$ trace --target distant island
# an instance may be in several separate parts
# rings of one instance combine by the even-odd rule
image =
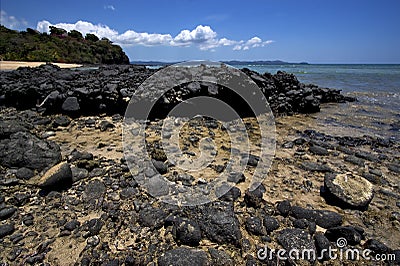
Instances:
[[[50,34],[45,33],[41,33],[33,29],[28,28],[26,31],[18,31],[12,30],[0,25],[0,60],[9,61],[33,61],[63,63],[96,64],[129,64],[129,59],[120,46],[114,44],[106,38],[99,39],[96,35],[89,33],[84,36],[79,31],[73,30],[68,32],[61,28],[50,26]]]
[[[306,65],[310,64],[306,62],[295,63],[292,63],[279,60],[275,60],[271,61],[267,60],[249,61],[229,60],[231,61],[221,61],[221,63],[224,63],[230,65]],[[174,62],[151,61],[150,61],[132,61],[131,64],[139,65],[154,66],[163,66],[170,65],[178,63],[182,63],[180,61]]]

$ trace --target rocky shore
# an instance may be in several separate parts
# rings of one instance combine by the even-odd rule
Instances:
[[[152,176],[150,169],[138,167],[136,172],[129,169],[124,154],[121,140],[123,115],[129,100],[141,82],[155,72],[140,66],[105,66],[90,70],[63,70],[50,64],[33,69],[25,68],[9,72],[1,72],[0,147],[0,265],[351,265],[398,265],[400,261],[400,144],[392,140],[369,136],[357,137],[322,133],[312,126],[312,117],[304,114],[316,112],[327,102],[342,102],[355,100],[342,95],[337,91],[299,83],[295,76],[281,72],[274,75],[258,73],[243,69],[263,91],[276,117],[276,154],[270,170],[263,183],[255,190],[249,191],[246,186],[259,160],[257,153],[260,132],[254,117],[243,118],[251,144],[250,151],[252,155],[243,174],[233,177],[236,186],[215,202],[192,207],[179,207],[161,202],[149,195],[136,181],[141,175]],[[186,154],[195,157],[199,149],[199,139],[204,135],[212,136],[218,149],[218,157],[200,175],[180,173],[160,150],[160,137],[163,121],[161,111],[148,124],[146,131],[147,148],[158,172],[170,180],[190,186],[204,181],[204,175],[214,175],[224,170],[230,148],[223,138],[227,131],[216,121],[204,119],[191,120],[189,126],[182,128],[181,145]],[[281,260],[274,254],[263,259],[257,256],[260,249],[313,250],[318,257],[323,249],[338,248],[338,238],[346,239],[341,251],[371,249],[370,257],[379,254],[394,254],[395,258],[378,261],[364,259],[331,259],[324,253],[320,258],[310,257],[300,260]],[[226,97],[224,88],[210,88],[210,84],[197,83],[195,90],[183,87],[170,92],[160,108],[169,110],[174,102],[199,95],[211,95],[222,99]]]

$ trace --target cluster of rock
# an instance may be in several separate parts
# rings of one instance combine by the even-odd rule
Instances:
[[[396,160],[385,157],[391,150],[397,159],[399,149],[398,144],[377,138],[337,137],[327,135],[311,130],[301,132],[299,138],[278,144],[285,150],[295,152],[295,156],[284,162],[286,168],[292,167],[302,173],[292,174],[295,179],[310,176],[325,176],[325,184],[319,179],[307,180],[301,185],[289,183],[291,177],[286,177],[285,187],[294,191],[293,197],[306,192],[305,197],[316,193],[310,189],[324,185],[323,196],[332,200],[331,204],[341,206],[334,211],[315,206],[299,206],[298,202],[283,200],[273,203],[265,199],[271,188],[261,185],[256,190],[243,192],[235,186],[216,202],[194,207],[179,207],[157,202],[139,186],[124,160],[113,160],[97,157],[86,151],[74,150],[61,159],[59,146],[47,139],[49,130],[68,130],[70,125],[75,124],[82,128],[98,123],[98,131],[111,131],[115,128],[100,117],[95,121],[71,119],[64,116],[44,116],[32,111],[10,111],[2,110],[0,150],[1,167],[0,172],[0,229],[1,261],[5,265],[33,265],[43,263],[57,264],[146,265],[153,263],[160,265],[255,265],[320,264],[332,262],[324,250],[337,249],[337,238],[344,238],[348,245],[342,249],[371,250],[372,254],[394,254],[397,258],[385,261],[390,265],[399,265],[400,251],[397,244],[373,232],[388,219],[386,226],[397,231],[400,227],[400,215],[398,210],[387,209],[388,202],[396,201],[400,208],[400,196],[393,181],[389,179],[399,173],[400,167]],[[294,260],[282,261],[275,255],[257,257],[257,252],[265,249],[265,244],[269,247],[281,247],[286,250],[310,250],[317,255],[308,257],[302,262]],[[335,182],[335,178],[346,173],[347,168],[362,172],[356,178],[360,185],[350,190],[340,182]],[[370,188],[372,183],[374,188],[373,195],[384,202],[381,211],[375,206],[372,212],[350,209],[366,209],[371,200],[365,188]],[[339,158],[336,163],[322,163],[323,158]],[[138,169],[137,176],[144,173],[149,169]],[[121,121],[121,116],[113,118],[114,124]],[[354,215],[358,222],[354,224],[349,222]],[[366,152],[366,148],[374,148],[374,152]],[[385,175],[378,167],[385,167]],[[163,172],[171,172],[168,166]],[[12,160],[17,153],[22,155]],[[355,175],[346,174],[349,179]],[[11,147],[18,151],[14,154]]]
[[[1,84],[0,97],[0,104],[25,109],[36,107],[49,113],[60,113],[72,115],[105,113],[112,114],[118,113],[123,114],[131,97],[136,91],[140,84],[157,71],[140,66],[128,65],[101,66],[97,69],[79,70],[62,69],[53,65],[44,65],[37,68],[20,68],[14,71],[2,72],[0,79]],[[282,72],[272,75],[268,73],[262,74],[246,69],[242,69],[260,88],[268,101],[274,114],[290,115],[296,113],[312,113],[320,110],[320,103],[352,101],[355,99],[341,95],[339,90],[322,88],[315,85],[307,85],[300,83],[294,75]],[[243,106],[240,99],[231,99],[234,95],[227,90],[218,85],[206,83],[194,82],[179,87],[180,93],[169,94],[169,101],[159,101],[160,106],[154,109],[172,109],[173,105],[183,100],[194,96],[203,95],[216,97],[236,106],[239,112]],[[140,92],[144,94],[148,92]]]

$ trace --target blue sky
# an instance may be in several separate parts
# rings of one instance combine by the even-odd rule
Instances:
[[[158,1],[152,0],[136,1],[97,0],[39,1],[1,0],[1,24],[19,30],[29,27],[45,32],[50,24],[92,33],[105,37],[121,45],[131,60],[175,61],[200,59],[215,60],[282,60],[292,62],[329,63],[400,63],[400,0],[394,0],[343,0],[305,1],[301,0],[245,1],[210,1],[172,0]]]

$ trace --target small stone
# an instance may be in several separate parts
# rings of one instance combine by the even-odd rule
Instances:
[[[347,244],[350,245],[356,245],[360,243],[362,239],[362,238],[361,234],[357,231],[355,227],[349,226],[341,226],[337,227],[330,228],[325,232],[325,236],[332,242],[336,242],[338,238],[344,238],[347,240]]]
[[[21,179],[28,180],[34,176],[34,172],[30,169],[25,167],[22,167],[17,170],[16,174],[15,174],[18,179]]]
[[[245,193],[244,200],[249,207],[256,207],[256,208],[260,207],[263,202],[263,194],[266,190],[263,184],[261,184],[255,189],[250,191],[248,188]]]
[[[106,120],[102,120],[104,121],[101,121],[99,127],[100,125],[100,130],[102,131],[106,131],[108,129],[113,128],[116,126],[110,122]]]
[[[175,222],[173,229],[173,234],[176,241],[181,244],[191,246],[198,246],[201,239],[201,231],[199,226],[196,221],[191,220],[187,219],[177,219],[179,220]]]
[[[143,226],[149,227],[152,228],[158,228],[162,227],[167,216],[167,215],[163,210],[156,208],[150,207],[149,207],[142,209],[139,213],[139,223]]]
[[[365,163],[365,161],[364,160],[353,155],[350,155],[346,157],[343,159],[347,162],[349,162],[356,165],[363,167]]]
[[[54,190],[58,190],[69,187],[72,185],[72,172],[70,167],[68,163],[64,162],[62,162],[58,164],[49,169],[42,177],[38,182],[38,186],[42,188]]]
[[[318,225],[324,228],[329,228],[338,226],[342,224],[343,219],[341,215],[335,212],[330,211],[326,210],[317,210],[307,209],[297,206],[293,206],[291,210],[291,215],[296,218],[299,219],[306,219],[310,221],[314,222]]]
[[[71,119],[69,117],[62,115],[61,116],[57,116],[54,120],[53,124],[57,127],[58,126],[66,127],[67,126],[71,123]]]
[[[72,221],[67,222],[64,226],[65,229],[69,231],[73,231],[74,230],[80,226],[80,222],[76,220],[72,220]]]
[[[230,173],[227,179],[228,182],[232,182],[236,184],[239,183],[241,183],[245,181],[245,177],[243,173]]]
[[[314,145],[309,148],[309,150],[310,152],[317,155],[321,155],[324,156],[329,155],[329,154],[328,150],[324,148],[319,146]]]
[[[13,224],[3,224],[5,225],[0,225],[0,239],[4,238],[5,236],[10,235],[14,232],[15,229]]]
[[[172,265],[177,266],[200,265],[210,265],[210,262],[208,260],[207,255],[203,250],[197,249],[193,249],[185,247],[181,247],[171,250],[167,251],[161,255],[158,259],[158,266],[168,266]]]
[[[287,217],[291,210],[291,205],[289,200],[285,200],[283,201],[278,202],[277,207],[277,209],[282,216]]]
[[[317,233],[314,237],[316,249],[317,251],[317,255],[318,259],[322,254],[322,260],[330,260],[329,255],[327,251],[330,249],[331,245],[329,239],[325,237],[322,233]]]
[[[161,174],[164,174],[168,172],[168,168],[165,164],[164,162],[155,160],[152,160],[153,165],[157,171]]]
[[[255,235],[261,235],[265,234],[264,230],[263,229],[262,220],[258,217],[248,217],[245,222],[245,226],[247,231]]]
[[[97,246],[100,242],[100,238],[96,235],[92,236],[91,236],[87,238],[87,244],[93,247]]]
[[[271,232],[279,228],[279,222],[273,217],[265,214],[263,222],[265,229],[266,227],[267,232]]]
[[[320,164],[312,162],[304,162],[301,164],[301,168],[305,169],[304,170],[316,172],[332,172],[332,170],[329,166],[322,164]]]
[[[386,245],[379,241],[374,239],[370,239],[363,245],[364,249],[368,249],[373,251],[376,254],[385,254],[389,252],[390,250]]]
[[[10,217],[16,212],[17,208],[13,207],[6,207],[0,210],[0,220],[4,220]]]
[[[369,204],[372,200],[374,196],[373,185],[369,181],[362,177],[357,175],[349,174],[326,174],[324,180],[324,185],[327,191],[326,198],[334,204],[348,206],[351,208],[360,209],[365,209]]]
[[[95,219],[91,219],[88,223],[88,229],[89,233],[93,236],[98,234],[99,233],[101,229],[104,224],[104,223],[101,219],[97,218],[93,218]]]
[[[212,265],[218,266],[233,265],[235,264],[233,262],[229,255],[225,252],[224,251],[213,248],[209,248],[208,251],[211,257],[212,261]]]
[[[287,252],[288,252],[295,249],[300,251],[303,250],[311,250],[316,251],[316,248],[309,234],[303,230],[296,228],[294,229],[290,228],[286,228],[279,232],[278,241],[284,248]],[[308,253],[309,254],[303,254],[306,256],[303,258],[309,261],[314,261],[315,259],[312,254]],[[306,257],[309,256],[311,257]]]

